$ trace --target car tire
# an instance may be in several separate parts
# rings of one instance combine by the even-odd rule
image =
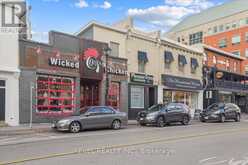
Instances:
[[[71,133],[76,133],[80,132],[81,128],[81,124],[79,122],[75,121],[74,121],[70,124],[69,129]]]
[[[225,122],[225,115],[221,114],[220,117],[220,122],[223,123]]]
[[[188,125],[189,123],[189,117],[188,116],[184,116],[181,123],[184,125]]]
[[[119,120],[114,120],[112,123],[112,127],[111,125],[112,129],[117,130],[121,128],[121,121]]]
[[[165,126],[165,122],[163,117],[161,115],[159,118],[158,116],[157,123],[157,127],[164,127]]]
[[[240,122],[240,114],[236,114],[235,122],[236,120],[236,122]]]
[[[206,122],[206,120],[202,118],[200,118],[200,121],[204,123]]]
[[[146,124],[142,123],[140,123],[140,126],[146,126]]]

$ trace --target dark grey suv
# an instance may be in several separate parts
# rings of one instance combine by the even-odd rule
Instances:
[[[171,103],[167,105],[163,105],[159,104],[152,107],[148,110],[140,112],[138,115],[137,120],[139,124],[143,126],[149,124],[157,125],[158,127],[162,127],[166,125],[164,124],[167,124],[175,122],[180,122],[185,125],[188,125],[191,119],[190,112],[190,110],[187,105],[179,103]]]

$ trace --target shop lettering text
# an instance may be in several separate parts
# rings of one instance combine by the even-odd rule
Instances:
[[[55,58],[50,58],[49,60],[49,64],[53,66],[57,66],[65,68],[78,69],[79,69],[79,62],[72,61],[59,59]]]

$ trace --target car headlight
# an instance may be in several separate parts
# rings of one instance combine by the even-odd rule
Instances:
[[[68,119],[64,120],[61,120],[57,123],[60,124],[69,124],[70,122],[70,120]]]
[[[157,116],[154,114],[148,114],[146,118],[149,119],[153,119]]]

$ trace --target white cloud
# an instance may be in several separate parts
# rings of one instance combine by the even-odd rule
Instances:
[[[155,6],[143,9],[133,8],[134,9],[129,9],[127,12],[128,15],[148,23],[152,23],[152,24],[160,26],[167,29],[175,25],[181,21],[185,16],[192,14],[197,13],[214,5],[215,4],[209,1],[211,0],[165,0],[165,3],[159,6]]]
[[[89,4],[84,0],[79,0],[79,1],[75,3],[75,6],[79,8],[84,8],[89,7]]]
[[[103,4],[99,5],[100,4],[95,4],[94,7],[97,8],[108,9],[112,7],[112,4],[110,2],[106,1],[104,1]]]

